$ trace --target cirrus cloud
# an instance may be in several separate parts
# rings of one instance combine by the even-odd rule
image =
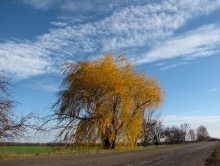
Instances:
[[[81,22],[74,24],[67,22],[53,21],[52,23],[56,27],[50,28],[50,32],[36,37],[32,40],[12,41],[8,41],[0,43],[0,68],[16,74],[19,78],[25,78],[41,74],[53,72],[64,62],[69,60],[74,61],[93,59],[94,58],[107,53],[111,53],[115,54],[124,53],[132,63],[146,63],[182,56],[186,58],[194,58],[212,55],[218,52],[219,38],[219,34],[218,25],[213,25],[205,26],[194,31],[175,37],[175,31],[186,24],[190,20],[210,13],[220,8],[220,0],[214,0],[211,2],[207,0],[200,0],[190,1],[192,0],[178,1],[169,0],[156,3],[143,3],[135,6],[134,3],[124,5],[120,4],[111,10],[111,14],[105,15],[103,19],[94,19]],[[45,8],[50,6],[52,2],[48,0],[45,5]],[[33,5],[39,1],[36,0],[28,1]],[[191,40],[190,44],[184,43]],[[53,1],[58,5],[61,3]],[[207,34],[210,29],[210,36]]]
[[[158,45],[154,48],[153,48],[142,57],[140,59],[137,63],[147,63],[160,60],[176,58],[177,57],[182,57],[186,59],[190,60],[194,59],[198,57],[210,56],[215,54],[219,52],[220,40],[220,34],[219,25],[215,25],[213,24],[211,25],[206,25],[199,28],[195,30],[188,32],[176,37],[170,39]]]

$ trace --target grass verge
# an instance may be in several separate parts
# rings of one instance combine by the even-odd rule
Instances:
[[[220,166],[220,144],[215,150],[206,161],[206,165],[209,166]]]
[[[25,157],[36,156],[55,155],[61,155],[72,154],[91,153],[104,153],[121,151],[136,150],[142,150],[146,149],[151,150],[159,148],[164,148],[172,146],[177,146],[175,145],[160,145],[159,147],[153,146],[155,145],[150,145],[146,147],[140,146],[136,146],[134,150],[133,148],[129,146],[119,145],[114,149],[112,150],[104,150],[98,146],[79,146],[75,147],[69,146],[70,147],[60,146],[0,146],[0,159],[9,158],[16,158]]]

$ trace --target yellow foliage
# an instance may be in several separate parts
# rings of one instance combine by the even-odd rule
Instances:
[[[134,73],[134,68],[126,61],[124,55],[119,55],[117,59],[108,54],[104,58],[100,58],[93,61],[80,62],[73,64],[65,64],[64,72],[66,76],[63,82],[65,89],[59,93],[59,98],[56,104],[58,107],[58,113],[62,120],[63,115],[68,116],[70,120],[75,120],[76,128],[69,136],[74,137],[76,142],[89,143],[101,142],[104,148],[114,148],[116,141],[122,143],[124,142],[133,146],[136,142],[141,132],[142,123],[144,114],[145,111],[154,107],[158,107],[161,102],[162,94],[159,85],[152,76],[148,78],[143,74]]]

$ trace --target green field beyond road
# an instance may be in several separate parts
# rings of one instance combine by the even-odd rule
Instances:
[[[0,158],[3,158],[11,156],[16,156],[33,155],[45,155],[50,154],[54,151],[54,147],[50,146],[0,146]]]
[[[128,146],[119,146],[115,148],[117,149],[111,150],[104,150],[97,146],[90,147],[86,146],[73,147],[69,146],[70,147],[60,146],[45,146],[47,145],[41,146],[28,145],[30,146],[21,145],[19,146],[0,146],[0,158],[6,158],[28,156],[48,155],[57,154],[57,155],[68,154],[88,153],[94,153],[118,151],[137,150],[146,149],[151,150],[157,148],[156,146],[152,145],[146,147],[140,146],[138,146],[134,149]],[[160,145],[159,148],[163,148],[171,146],[176,146],[174,145]]]
[[[50,155],[55,154],[59,155],[66,154],[87,153],[97,153],[101,150],[100,149],[98,146],[92,147],[77,147],[53,146],[32,146],[34,145],[28,146],[23,145],[21,146],[0,146],[0,158],[9,158],[27,156]]]

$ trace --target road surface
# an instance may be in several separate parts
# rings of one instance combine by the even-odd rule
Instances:
[[[220,143],[214,142],[205,142],[203,143],[192,143],[183,145],[173,146],[163,148],[159,148],[152,150],[138,150],[134,151],[114,152],[94,154],[81,154],[77,155],[55,156],[37,157],[18,159],[14,159],[0,160],[0,166],[58,166],[62,165],[63,166],[103,166],[115,165],[136,166],[200,166],[205,165],[205,161],[218,145]]]

